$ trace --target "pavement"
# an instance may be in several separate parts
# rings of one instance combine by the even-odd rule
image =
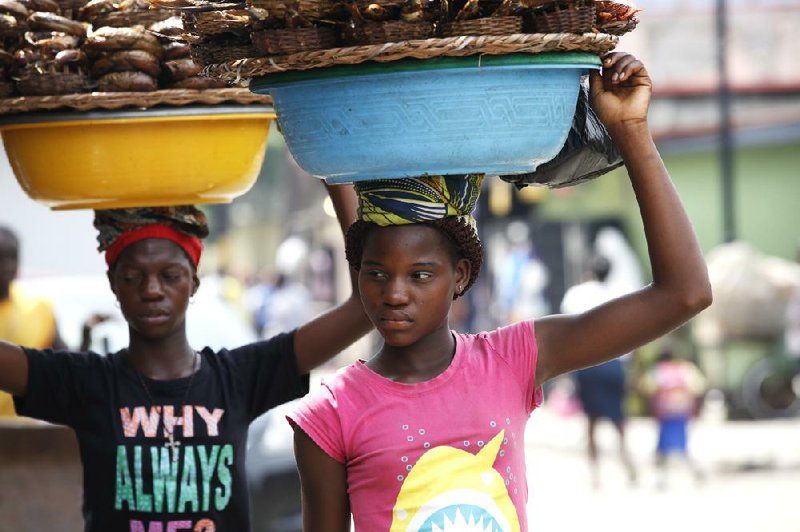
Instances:
[[[530,531],[558,530],[571,531],[591,530],[620,532],[701,531],[749,532],[753,531],[800,532],[800,418],[762,421],[727,421],[709,416],[694,421],[690,428],[689,449],[705,476],[699,483],[683,463],[674,460],[669,464],[666,486],[661,486],[652,461],[657,439],[657,426],[652,418],[630,418],[627,427],[628,446],[637,470],[638,481],[632,486],[620,462],[616,434],[609,423],[598,426],[598,445],[600,449],[599,488],[592,485],[586,454],[585,418],[580,414],[563,418],[544,406],[534,412],[526,431],[528,483],[530,491],[528,510]]]

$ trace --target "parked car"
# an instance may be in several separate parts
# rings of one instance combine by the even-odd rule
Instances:
[[[250,427],[247,450],[247,467],[251,496],[252,528],[254,532],[299,532],[301,527],[300,483],[293,452],[293,433],[284,416],[290,405],[283,405],[257,418]],[[25,290],[48,298],[53,304],[60,334],[67,345],[73,349],[79,346],[83,322],[95,312],[110,315],[109,320],[96,326],[93,332],[90,349],[103,355],[114,352],[126,346],[128,341],[128,329],[104,275],[94,276],[39,278],[19,281]],[[208,346],[215,349],[236,347],[256,340],[256,335],[237,310],[219,296],[213,288],[214,283],[203,284],[203,280],[189,308],[187,316],[187,335],[191,344],[197,348]]]

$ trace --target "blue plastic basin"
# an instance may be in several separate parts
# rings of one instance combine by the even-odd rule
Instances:
[[[567,136],[575,110],[580,80],[591,69],[600,69],[600,60],[595,54],[559,53],[407,60],[383,64],[374,63],[268,75],[252,80],[251,91],[271,94],[281,129],[289,150],[303,169],[332,183],[433,174],[464,174],[469,173],[510,174],[531,172],[558,153]]]

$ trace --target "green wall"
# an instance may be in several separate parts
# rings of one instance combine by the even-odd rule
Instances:
[[[735,202],[738,239],[746,241],[763,253],[794,260],[797,247],[800,243],[800,143],[794,142],[780,145],[739,148],[735,154]],[[541,213],[550,220],[587,219],[617,215],[623,218],[635,248],[646,261],[646,253],[638,210],[624,170],[617,170],[600,178],[565,191],[551,191],[542,205]],[[716,151],[692,153],[666,153],[664,160],[695,228],[702,248],[706,252],[722,242],[722,200],[720,170]]]

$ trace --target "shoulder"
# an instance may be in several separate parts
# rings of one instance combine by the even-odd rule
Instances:
[[[57,363],[68,364],[77,367],[106,367],[110,368],[119,365],[122,359],[122,352],[107,355],[103,355],[93,352],[77,352],[65,350],[60,350],[46,349],[42,350],[23,347],[23,349],[29,358],[40,360],[46,363]]]
[[[351,391],[355,391],[359,385],[363,385],[366,381],[365,369],[363,366],[364,362],[359,361],[341,368],[329,375],[322,377],[320,381],[320,388],[328,389],[332,395],[338,395],[346,394]]]
[[[459,334],[459,339],[467,347],[473,347],[486,346],[496,351],[517,348],[523,348],[529,346],[534,339],[534,325],[532,321],[524,320],[515,323],[497,328],[493,330],[480,332],[475,334]]]
[[[375,400],[375,388],[369,385],[365,369],[361,366],[364,362],[358,362],[339,369],[334,373],[321,377],[318,385],[313,387],[311,391],[299,401],[305,409],[317,409],[324,406],[325,410],[338,412],[343,408],[351,410],[344,405],[366,404]]]

